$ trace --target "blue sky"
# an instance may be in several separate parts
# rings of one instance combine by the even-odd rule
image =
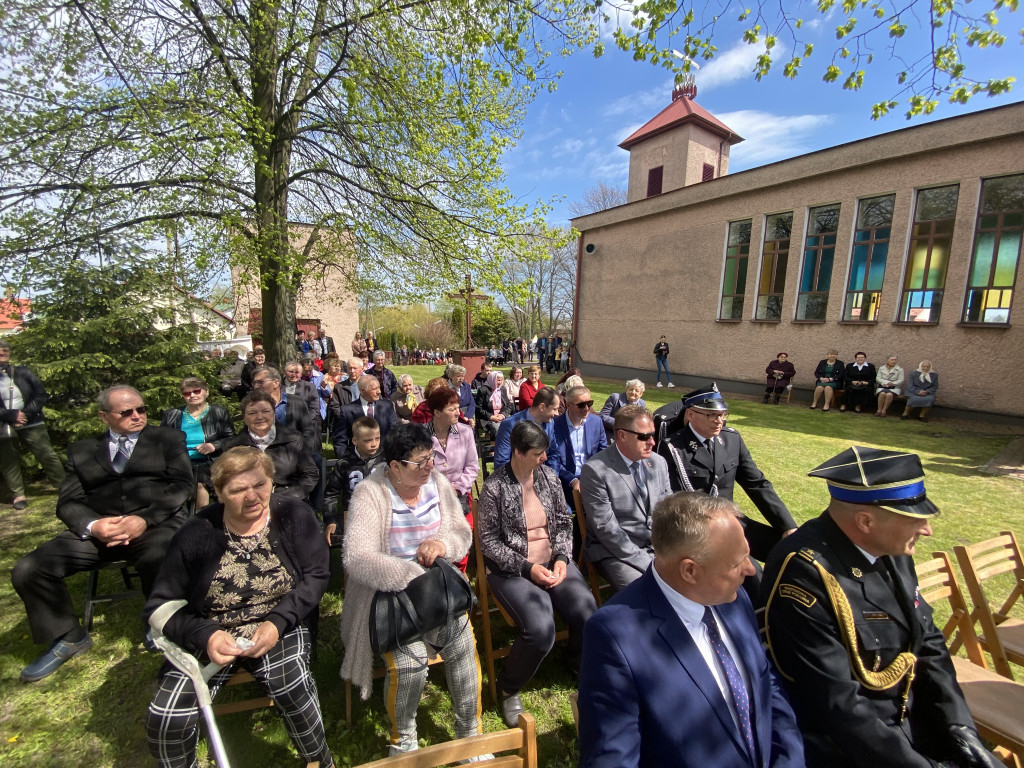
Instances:
[[[696,73],[697,102],[746,139],[731,149],[730,172],[735,172],[839,144],[933,120],[1018,101],[1024,98],[1024,77],[1009,94],[997,97],[975,96],[966,107],[942,102],[933,115],[906,121],[904,101],[897,96],[896,73],[905,67],[892,59],[884,48],[875,48],[875,61],[866,68],[865,86],[860,92],[843,91],[840,84],[825,84],[821,78],[837,45],[834,29],[841,16],[822,17],[806,9],[803,41],[815,43],[815,51],[794,81],[783,78],[780,71],[793,46],[781,38],[772,73],[758,83],[750,72],[759,49],[741,42],[743,25],[732,22],[719,26],[715,40],[719,50],[712,62],[703,62]],[[585,189],[599,181],[625,187],[629,154],[616,145],[671,102],[672,73],[622,53],[609,44],[603,57],[595,59],[587,50],[559,62],[564,73],[555,93],[542,93],[528,109],[521,140],[504,160],[510,190],[522,201],[550,200],[561,195],[548,218],[552,224],[568,223],[568,203],[581,198]],[[961,50],[969,73],[977,79],[1019,76],[1024,55],[1018,31],[1024,24],[1024,13],[1006,14],[998,27],[1008,38],[1002,49]],[[917,19],[905,18],[909,28],[899,53],[921,55],[924,28]],[[901,101],[901,105],[879,121],[871,120],[871,104],[890,97]]]

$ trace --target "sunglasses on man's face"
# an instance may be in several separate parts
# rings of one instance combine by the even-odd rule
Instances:
[[[635,435],[637,440],[645,442],[649,440],[653,440],[656,436],[656,432],[639,432],[632,430],[623,428],[621,431],[624,431]]]
[[[583,409],[591,409],[594,405],[594,400],[586,400],[588,401],[583,401],[572,404],[577,407]]]
[[[146,415],[148,410],[148,406],[142,405],[134,408],[130,408],[120,411],[109,411],[107,412],[120,418],[126,418],[131,416],[136,413],[140,415]]]

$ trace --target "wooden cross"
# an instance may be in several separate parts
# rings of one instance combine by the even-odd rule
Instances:
[[[466,303],[466,330],[465,349],[472,349],[474,346],[471,336],[471,311],[473,300],[485,300],[490,298],[489,296],[480,294],[473,293],[470,274],[466,274],[466,286],[463,290],[453,293],[447,294],[447,298],[454,299],[463,299]]]

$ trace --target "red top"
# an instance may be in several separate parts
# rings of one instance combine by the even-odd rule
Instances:
[[[532,406],[534,397],[539,389],[546,385],[540,380],[535,387],[528,379],[524,379],[520,387],[519,398],[519,410],[522,411]]]

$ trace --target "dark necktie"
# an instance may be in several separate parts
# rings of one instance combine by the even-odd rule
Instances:
[[[746,745],[752,761],[756,760],[756,755],[748,694],[741,675],[735,662],[724,643],[712,610],[710,606],[706,606],[702,621],[707,628],[708,636],[712,648],[726,677],[727,683],[731,691],[740,726],[741,735]]]
[[[115,472],[122,474],[130,457],[130,453],[128,449],[128,437],[123,435],[118,437],[117,442],[117,448],[114,456],[112,460],[112,466]]]
[[[369,402],[367,408],[366,416],[373,418],[374,414],[374,406],[373,402]]]
[[[642,505],[646,512],[648,508],[648,490],[641,474],[640,465],[638,461],[631,464],[631,473],[637,487]]]

